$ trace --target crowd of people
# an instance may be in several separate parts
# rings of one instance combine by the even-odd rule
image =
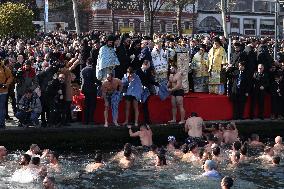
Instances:
[[[108,109],[112,109],[113,124],[118,126],[118,107],[123,95],[126,101],[125,122],[121,125],[127,125],[132,121],[129,116],[132,105],[134,110],[134,125],[138,126],[139,109],[137,104],[142,103],[145,124],[151,124],[148,106],[150,95],[159,95],[162,100],[171,95],[172,113],[172,119],[168,123],[175,123],[184,124],[186,115],[183,103],[183,95],[188,92],[199,92],[223,95],[227,94],[233,103],[233,119],[244,119],[244,107],[249,95],[251,99],[250,118],[254,120],[256,104],[259,108],[257,118],[264,119],[264,96],[270,93],[272,106],[271,119],[283,119],[283,86],[284,57],[280,49],[276,61],[271,57],[271,38],[252,38],[236,37],[232,39],[232,46],[228,45],[228,40],[223,37],[213,36],[209,37],[199,36],[195,38],[178,38],[173,35],[156,35],[152,38],[133,33],[109,35],[99,32],[91,32],[79,35],[75,33],[62,31],[46,34],[40,34],[31,39],[0,38],[0,56],[1,60],[0,73],[0,128],[5,128],[5,122],[12,119],[8,114],[8,103],[11,102],[14,115],[20,122],[19,127],[27,127],[33,125],[37,127],[53,127],[68,126],[76,116],[76,112],[84,110],[84,124],[94,123],[97,96],[101,96],[105,103],[104,115],[105,119],[104,127],[108,127]],[[80,94],[84,95],[84,104],[76,104],[76,99]],[[181,118],[176,117],[178,110]],[[230,53],[230,59],[228,59],[228,49]]]
[[[114,164],[123,169],[130,169],[137,163],[139,158],[143,158],[148,166],[165,167],[171,164],[177,164],[181,162],[194,166],[197,170],[202,168],[203,172],[199,177],[208,179],[221,180],[221,189],[228,189],[232,187],[237,175],[232,172],[231,177],[227,176],[223,177],[222,171],[222,167],[230,167],[236,169],[247,163],[258,161],[264,165],[275,167],[279,167],[281,159],[283,158],[283,152],[284,148],[281,136],[277,136],[274,142],[267,144],[262,143],[257,134],[252,134],[248,140],[240,139],[237,128],[233,122],[226,124],[217,124],[205,126],[203,119],[193,112],[190,117],[186,120],[185,131],[189,136],[183,141],[177,141],[174,136],[169,136],[167,145],[159,147],[153,143],[153,134],[149,126],[141,126],[139,131],[134,132],[129,125],[129,137],[139,137],[142,145],[136,148],[129,143],[125,144],[123,150],[114,154],[111,158],[106,158],[102,152],[96,151],[94,162],[89,162],[84,168],[85,173],[92,173],[99,170],[104,171],[107,165]],[[19,168],[17,168],[10,179],[14,182],[28,183],[37,180],[42,180],[44,188],[49,189],[54,189],[55,185],[54,174],[62,171],[63,166],[60,159],[61,156],[56,152],[51,150],[41,150],[37,144],[32,144],[29,150],[21,155],[19,161]],[[5,165],[9,160],[7,157],[7,151],[4,146],[0,146],[0,163]]]

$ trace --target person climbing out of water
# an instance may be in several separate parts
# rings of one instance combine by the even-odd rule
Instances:
[[[149,152],[149,147],[153,144],[152,137],[153,134],[151,128],[147,125],[148,126],[142,125],[141,126],[139,131],[135,132],[132,131],[131,126],[128,126],[129,130],[129,133],[130,137],[139,137],[141,142],[142,148],[143,146],[146,150],[147,148]]]

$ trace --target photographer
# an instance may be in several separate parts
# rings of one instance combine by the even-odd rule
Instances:
[[[1,60],[0,58],[0,129],[3,128],[5,128],[5,121],[6,109],[5,107],[7,98],[8,90],[9,85],[12,83],[13,79],[12,73],[11,72],[9,68],[4,65],[4,61],[3,63]]]
[[[24,94],[27,89],[31,89],[33,92],[38,86],[38,81],[36,77],[36,73],[34,68],[32,68],[32,65],[30,61],[25,61],[24,66],[16,71],[15,77],[16,81],[15,92],[16,90],[16,98],[18,103]]]
[[[48,123],[50,127],[52,127],[57,126],[57,127],[61,126],[65,124],[65,112],[64,105],[66,96],[65,93],[65,75],[63,74],[59,74],[59,76],[55,79],[53,79],[51,83],[47,86],[47,95],[49,107],[49,112]]]
[[[53,76],[58,72],[59,68],[56,64],[52,63],[52,65],[50,66],[48,66],[40,72],[37,76],[41,92],[41,94],[40,98],[42,106],[41,119],[41,125],[42,127],[46,127],[47,125],[46,116],[48,120],[49,112],[49,103],[48,99],[47,90],[48,83],[52,81],[53,80]],[[50,64],[44,63],[45,64],[49,65]]]
[[[27,89],[24,95],[21,99],[18,104],[19,110],[16,114],[16,116],[19,120],[20,124],[19,123],[19,127],[28,127],[30,123],[31,124],[35,126],[38,126],[39,124],[38,118],[40,114],[42,109],[40,100],[38,96],[30,89]]]

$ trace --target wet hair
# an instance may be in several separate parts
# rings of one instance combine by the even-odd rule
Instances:
[[[279,165],[280,163],[280,157],[279,156],[275,156],[272,158],[272,162],[275,164]]]
[[[233,144],[233,148],[237,151],[239,151],[240,150],[242,145],[241,146],[241,142],[237,141],[236,140]]]
[[[191,117],[197,117],[199,115],[195,112],[191,112]]]
[[[220,147],[216,147],[212,149],[212,154],[216,156],[220,155]]]
[[[96,152],[95,158],[94,158],[96,163],[101,163],[102,161],[102,155],[99,151],[97,154]]]
[[[31,144],[30,146],[30,150],[35,149],[33,148],[38,147],[38,145],[36,144]]]
[[[159,158],[160,162],[159,166],[166,165],[167,165],[166,160],[165,152],[166,154],[166,152],[164,148],[161,148],[158,153],[157,156]]]
[[[195,148],[198,147],[198,144],[194,142],[190,144],[189,145],[189,151],[191,151]]]
[[[258,139],[259,139],[259,135],[255,134],[252,134],[251,136],[251,140],[254,141]]]
[[[127,159],[128,158],[131,156],[132,152],[132,150],[130,149],[125,149],[124,151],[124,155]]]
[[[207,135],[207,141],[209,142],[210,141],[214,141],[214,135],[211,133]]]
[[[27,162],[29,164],[31,160],[31,156],[27,154],[22,154],[22,155]]]
[[[234,182],[232,178],[228,176],[225,176],[222,180],[222,184],[223,182],[224,186],[228,188],[228,189],[232,187]]]
[[[240,150],[240,153],[243,155],[247,155],[247,153],[248,149],[246,145],[243,145]]]
[[[189,150],[189,148],[187,144],[186,143],[181,146],[181,150],[185,155]]]
[[[156,151],[158,147],[156,146],[158,145],[152,144],[150,147],[151,152],[152,151]]]
[[[55,157],[54,158],[58,160],[59,158],[59,153],[58,153],[54,151],[50,151],[49,154],[51,154]]]
[[[238,152],[234,153],[233,156],[234,156],[236,160],[240,160],[240,153]]]
[[[129,149],[131,150],[132,145],[130,143],[126,143],[124,146],[124,150]]]
[[[31,164],[36,165],[40,165],[40,157],[32,157],[31,160]]]

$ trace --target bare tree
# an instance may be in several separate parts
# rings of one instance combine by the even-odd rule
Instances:
[[[76,32],[79,36],[80,32],[80,28],[78,14],[78,4],[77,0],[72,0],[73,6],[74,19],[75,23]]]
[[[165,0],[143,0],[144,8],[144,13],[145,31],[145,35],[152,36],[153,36],[154,32],[154,21],[158,12],[160,11],[162,7],[167,1]]]

